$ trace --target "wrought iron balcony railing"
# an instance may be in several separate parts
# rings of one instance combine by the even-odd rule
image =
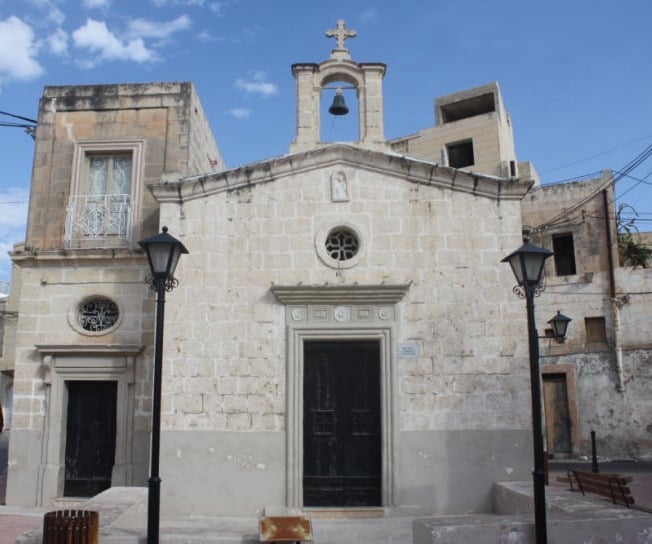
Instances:
[[[108,248],[129,246],[131,241],[132,211],[130,195],[119,194],[111,195],[78,195],[69,197],[65,230],[65,245],[69,248]]]

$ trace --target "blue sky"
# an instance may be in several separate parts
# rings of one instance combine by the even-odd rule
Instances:
[[[387,63],[384,87],[386,137],[391,138],[413,133],[434,123],[433,98],[497,80],[513,122],[518,159],[533,161],[544,183],[568,179],[609,168],[620,170],[652,144],[651,0],[549,0],[545,3],[510,0],[416,0],[394,1],[333,0],[0,0],[0,111],[36,118],[39,98],[45,85],[164,81],[194,81],[228,167],[287,153],[295,128],[295,88],[289,65],[296,62],[320,62],[327,59],[335,43],[323,35],[341,18],[359,34],[347,42],[354,61]],[[34,142],[18,128],[0,127],[0,281],[10,280],[6,251],[24,235]],[[617,184],[619,202],[629,203],[639,212],[639,230],[652,230],[652,174],[652,159],[648,159]],[[328,139],[338,139],[338,130],[346,131],[346,121],[339,118],[328,129]]]

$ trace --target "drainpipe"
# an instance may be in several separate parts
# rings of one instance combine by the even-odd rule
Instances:
[[[617,383],[616,387],[617,391],[622,392],[625,390],[623,362],[622,343],[620,309],[624,302],[616,297],[615,270],[612,248],[613,242],[611,232],[611,226],[608,199],[608,192],[606,188],[602,190],[603,201],[607,241],[609,278],[609,292],[612,310],[613,320],[614,342],[614,349],[616,361],[616,365]]]

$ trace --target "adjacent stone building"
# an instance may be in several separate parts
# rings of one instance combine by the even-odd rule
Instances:
[[[176,272],[180,285],[168,295],[165,327],[161,466],[163,511],[200,515],[253,515],[269,505],[309,508],[384,508],[389,514],[488,511],[493,481],[529,479],[531,462],[530,397],[525,307],[512,292],[514,278],[501,259],[521,245],[525,224],[536,242],[556,247],[544,294],[537,300],[541,329],[558,308],[574,319],[567,344],[541,343],[545,374],[564,384],[573,425],[567,456],[586,453],[587,430],[597,421],[607,424],[612,450],[650,455],[650,431],[637,426],[651,407],[640,402],[651,377],[645,324],[633,325],[644,316],[644,284],[652,281],[646,271],[619,270],[612,223],[594,226],[586,217],[597,212],[584,201],[598,184],[612,207],[613,189],[608,180],[541,188],[532,164],[516,161],[510,119],[495,83],[435,100],[436,126],[389,142],[383,130],[383,64],[354,62],[345,46],[346,31],[342,22],[334,32],[338,45],[325,63],[292,65],[297,91],[297,130],[289,154],[227,170],[190,83],[47,87],[40,103],[27,238],[14,252],[13,307],[17,311],[11,360],[14,396],[7,504],[48,506],[56,497],[90,495],[112,485],[145,485],[148,473],[155,297],[145,282],[149,269],[137,241],[157,233],[163,225],[188,248]],[[357,89],[360,138],[354,142],[325,142],[320,139],[320,101],[341,84]],[[573,237],[574,274],[551,268],[570,255],[568,233]],[[606,395],[605,404],[591,405],[594,394]],[[603,291],[613,275],[615,291]],[[614,397],[618,415],[608,413]]]

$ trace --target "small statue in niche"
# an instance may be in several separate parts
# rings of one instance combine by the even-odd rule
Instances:
[[[348,201],[348,184],[345,172],[340,170],[336,172],[331,175],[332,201]]]

